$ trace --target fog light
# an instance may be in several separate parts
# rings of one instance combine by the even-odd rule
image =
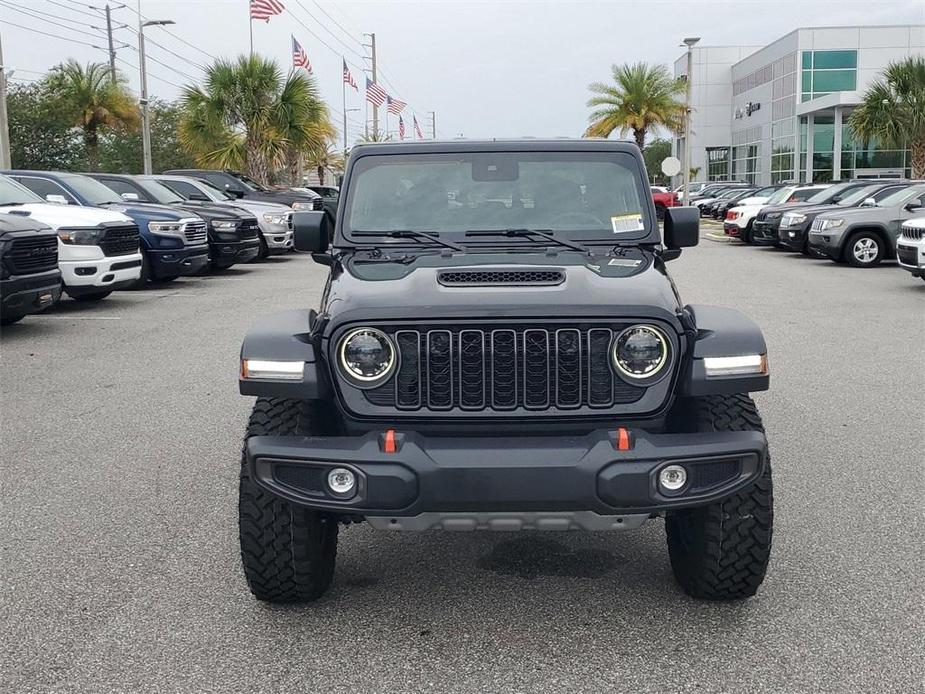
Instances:
[[[681,465],[669,465],[662,469],[659,474],[659,485],[664,491],[675,492],[683,488],[687,480],[687,472]]]
[[[342,496],[351,496],[355,493],[356,479],[353,472],[344,468],[335,468],[328,473],[327,480],[329,488],[335,495]]]

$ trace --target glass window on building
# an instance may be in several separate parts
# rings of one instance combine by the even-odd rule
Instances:
[[[911,177],[909,151],[902,149],[892,149],[883,147],[875,140],[857,141],[848,123],[848,116],[846,113],[842,131],[841,173],[843,178],[877,176],[902,176]]]
[[[730,168],[729,163],[730,147],[716,147],[712,148],[707,148],[708,170],[708,181],[725,181],[730,179],[729,172]]]
[[[806,101],[838,91],[854,91],[857,87],[857,50],[827,50],[825,51],[803,51],[801,58],[801,101]]]

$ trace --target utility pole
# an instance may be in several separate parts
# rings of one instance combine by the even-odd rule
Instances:
[[[687,47],[687,66],[686,75],[685,126],[683,172],[683,204],[687,207],[690,203],[690,172],[691,166],[690,157],[691,147],[690,143],[691,135],[691,119],[692,109],[691,104],[693,59],[693,47],[699,42],[700,37],[685,38],[683,42]]]
[[[378,84],[377,73],[377,64],[376,37],[375,33],[363,34],[370,38],[370,43],[365,45],[370,48],[371,54],[370,60],[371,64],[370,70],[371,74],[371,80],[374,84]],[[378,107],[374,102],[372,105],[372,113],[373,135],[374,140],[378,141],[379,130],[378,125]]]
[[[11,159],[7,105],[7,94],[6,73],[2,53],[2,44],[0,44],[0,168],[8,169],[12,168],[11,163]]]
[[[436,122],[435,111],[430,111],[432,135],[432,139],[436,140]]]
[[[108,46],[111,82],[116,83],[116,68],[115,63],[116,55],[114,47],[111,17],[111,10],[108,3],[105,7],[106,25],[108,40]]]

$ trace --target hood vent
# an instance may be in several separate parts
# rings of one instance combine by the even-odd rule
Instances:
[[[462,269],[439,271],[437,275],[438,282],[445,286],[469,287],[474,286],[552,286],[560,284],[565,281],[565,271],[558,269],[511,269],[482,270]]]

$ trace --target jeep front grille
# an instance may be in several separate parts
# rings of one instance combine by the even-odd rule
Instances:
[[[921,240],[923,236],[923,230],[919,228],[914,228],[910,226],[903,226],[901,232],[901,237],[911,240]]]
[[[10,269],[13,275],[36,273],[53,269],[57,267],[58,259],[58,241],[56,236],[44,235],[35,238],[21,238],[13,241],[7,256]]]
[[[137,253],[139,249],[139,231],[137,226],[133,224],[131,225],[107,227],[102,239],[99,244],[105,256],[112,256],[127,255]]]
[[[437,277],[438,282],[445,286],[503,286],[507,285],[518,286],[530,285],[536,286],[561,284],[565,278],[565,273],[561,270],[537,270],[515,269],[501,270],[443,270],[438,272]]]
[[[644,395],[645,388],[626,383],[614,375],[610,365],[610,347],[614,336],[625,326],[589,327],[518,326],[493,329],[464,325],[434,329],[386,329],[396,344],[400,359],[396,374],[383,386],[363,392],[371,404],[406,410],[463,410],[467,411],[566,410],[584,407],[601,408],[636,402]]]
[[[207,226],[204,221],[192,221],[184,223],[183,228],[184,236],[186,241],[186,245],[200,245],[206,243],[208,235]]]

